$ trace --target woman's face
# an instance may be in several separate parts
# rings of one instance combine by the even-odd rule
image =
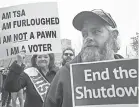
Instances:
[[[36,62],[36,64],[40,67],[45,67],[49,65],[50,59],[49,55],[47,54],[43,54],[41,55],[37,55]]]

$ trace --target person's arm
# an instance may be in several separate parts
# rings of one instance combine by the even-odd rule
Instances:
[[[48,92],[45,99],[43,107],[61,107],[63,100],[63,88],[62,83],[59,78],[60,78],[60,71],[58,71],[52,82]]]
[[[23,72],[23,68],[14,62],[11,66],[9,70],[9,72],[5,81],[4,87],[5,89],[6,90],[10,92],[16,92],[25,87],[26,85],[26,81],[27,75]]]

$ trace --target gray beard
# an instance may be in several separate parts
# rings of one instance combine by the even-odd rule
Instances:
[[[90,47],[83,47],[81,51],[81,56],[82,62],[91,62],[95,61],[108,60],[113,59],[114,55],[113,56],[113,51],[111,42],[109,40],[109,43],[106,42],[104,45],[105,46],[101,49],[98,47],[92,47],[94,46]]]

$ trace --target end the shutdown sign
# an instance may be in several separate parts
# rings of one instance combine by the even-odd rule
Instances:
[[[123,60],[107,61],[91,63],[84,63],[72,64],[70,67],[71,81],[72,93],[72,97],[73,107],[125,107],[137,107],[138,101],[138,89],[139,91],[138,84],[138,59],[124,59],[126,60],[121,59]]]

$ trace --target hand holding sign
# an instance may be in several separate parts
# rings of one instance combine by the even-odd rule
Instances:
[[[27,51],[23,50],[22,51],[21,50],[17,56],[17,63],[20,65],[24,63],[25,57],[25,52]]]

